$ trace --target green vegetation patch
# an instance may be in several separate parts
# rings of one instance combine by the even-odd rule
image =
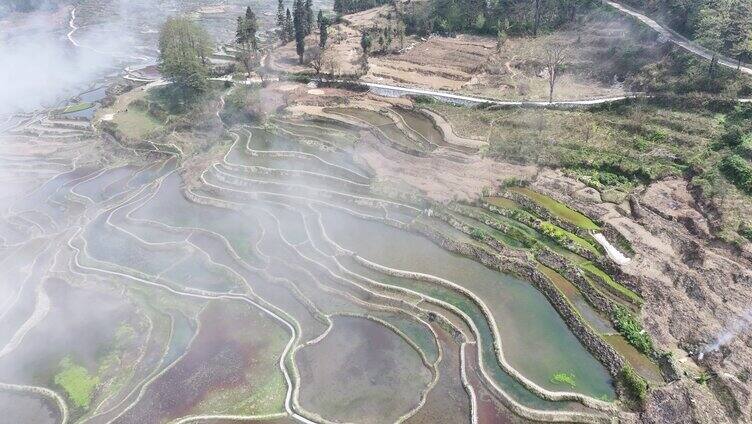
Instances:
[[[587,217],[579,212],[573,210],[564,204],[555,200],[550,197],[526,188],[520,187],[513,187],[508,189],[516,193],[524,195],[545,208],[554,215],[574,225],[587,230],[598,230],[601,228]]]
[[[61,113],[63,114],[79,112],[88,109],[92,108],[94,106],[92,103],[84,102],[80,102],[78,103],[69,105],[62,110]]]
[[[599,251],[591,243],[584,239],[551,223],[543,221],[540,227],[542,233],[556,241],[563,246],[567,246],[573,244],[596,255],[600,255]]]
[[[640,403],[644,401],[647,395],[648,386],[645,380],[637,374],[631,366],[625,365],[622,369],[619,375],[619,380],[624,386],[629,396]]]
[[[522,208],[515,202],[513,200],[502,197],[484,197],[483,201],[493,206],[504,209],[513,210],[518,210]]]
[[[143,101],[135,100],[129,104],[125,111],[117,113],[113,118],[113,122],[117,124],[119,130],[130,139],[141,139],[162,126],[142,105]]]
[[[604,170],[590,169],[585,168],[570,170],[574,177],[589,186],[600,191],[605,189],[612,188],[620,190],[627,191],[634,187],[635,183],[632,179],[623,175]]]
[[[69,357],[65,357],[59,364],[61,370],[54,378],[55,383],[62,387],[65,391],[68,397],[73,403],[75,407],[86,410],[90,407],[94,391],[99,382],[98,376],[91,376],[85,367],[75,364]]]
[[[741,190],[749,194],[752,194],[752,165],[742,157],[736,154],[732,154],[725,157],[721,162],[719,166],[724,175],[735,185]]]
[[[642,353],[649,356],[653,354],[654,350],[653,344],[650,337],[636,318],[629,311],[622,307],[617,305],[614,309],[613,314],[613,318],[616,329],[622,334],[629,343]]]
[[[603,283],[613,292],[630,301],[636,305],[640,305],[643,303],[643,299],[633,291],[615,281],[613,278],[597,267],[591,262],[584,262],[586,263],[579,264],[580,268]]]
[[[749,241],[752,242],[752,226],[751,226],[744,224],[740,226],[739,233]]]
[[[570,373],[561,372],[557,372],[552,376],[551,381],[553,383],[566,384],[572,388],[576,388],[576,379],[574,374]]]
[[[473,228],[470,233],[470,236],[477,240],[483,241],[486,237],[486,234],[481,230],[477,228]]]

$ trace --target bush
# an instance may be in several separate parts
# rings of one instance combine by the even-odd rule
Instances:
[[[721,140],[725,146],[734,147],[741,145],[744,140],[745,136],[744,132],[740,126],[736,125],[730,125],[726,130],[726,131],[721,138]]]
[[[738,231],[740,235],[741,235],[751,242],[752,242],[752,227],[745,224],[743,224],[739,229]]]
[[[745,137],[745,140],[738,146],[736,150],[738,154],[748,159],[752,159],[752,136]]]
[[[437,101],[432,97],[424,95],[413,95],[415,96],[411,96],[413,100],[416,104],[435,104]]]
[[[719,168],[729,181],[730,181],[740,189],[748,193],[752,194],[752,168],[744,158],[736,154],[732,154],[725,157],[720,163]]]
[[[642,403],[645,399],[647,395],[648,386],[645,380],[637,374],[631,366],[625,365],[620,372],[619,377],[626,390],[629,397]]]
[[[638,320],[625,308],[621,306],[616,306],[613,312],[613,318],[617,331],[624,336],[626,340],[640,352],[649,356],[654,353],[652,341],[647,333],[643,329]]]
[[[555,225],[545,221],[541,223],[540,229],[543,234],[554,240],[560,244],[564,246],[568,246],[570,242],[569,235],[563,230]]]
[[[513,177],[504,179],[500,185],[500,187],[504,189],[514,187],[525,187],[529,186],[530,182],[529,180],[517,178],[518,177]]]
[[[474,228],[469,235],[473,238],[477,240],[484,240],[486,236],[484,232],[478,228]]]

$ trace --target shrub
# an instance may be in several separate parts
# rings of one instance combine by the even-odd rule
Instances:
[[[650,133],[646,138],[649,141],[657,143],[666,141],[667,137],[667,135],[664,131],[656,130]]]
[[[727,156],[720,163],[719,168],[729,181],[730,181],[740,189],[748,193],[752,193],[752,168],[744,158],[735,154]]]
[[[424,95],[413,95],[415,96],[411,96],[413,100],[416,104],[435,104],[437,101],[432,97]]]
[[[478,240],[484,240],[486,235],[483,231],[477,228],[473,228],[471,231],[470,236],[475,239]]]
[[[622,369],[619,375],[621,381],[630,397],[642,403],[645,399],[647,395],[647,391],[648,387],[646,381],[636,373],[632,367],[626,364]]]
[[[703,385],[707,384],[710,380],[711,376],[707,371],[703,371],[696,377],[695,381],[699,384]]]
[[[740,126],[736,125],[731,125],[726,128],[726,131],[721,138],[721,140],[726,146],[735,147],[741,145],[744,140],[745,136],[744,132]]]
[[[504,179],[501,184],[500,187],[506,189],[506,188],[515,187],[525,187],[529,186],[530,182],[529,180],[521,179],[516,177],[512,177],[510,178]]]
[[[742,143],[738,146],[736,150],[738,154],[748,159],[752,159],[752,136],[747,136]]]
[[[560,244],[566,246],[569,244],[570,240],[567,233],[563,230],[555,225],[548,222],[542,222],[540,228],[541,232],[545,235],[554,240]]]
[[[745,224],[744,224],[739,228],[738,232],[744,237],[751,242],[752,242],[752,226],[749,226]]]

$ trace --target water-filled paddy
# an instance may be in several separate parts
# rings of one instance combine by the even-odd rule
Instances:
[[[496,272],[469,259],[447,252],[425,238],[396,227],[427,225],[458,241],[491,251],[491,247],[435,217],[427,217],[418,201],[387,198],[384,191],[373,190],[371,171],[358,164],[347,141],[356,133],[350,126],[304,121],[278,121],[264,129],[229,128],[234,137],[223,137],[199,166],[154,151],[136,159],[78,165],[78,159],[40,161],[39,189],[14,205],[0,231],[23,244],[0,253],[28,266],[47,245],[51,252],[38,263],[26,289],[13,281],[27,277],[20,267],[1,283],[23,291],[16,306],[0,302],[0,312],[13,309],[14,319],[0,323],[3,342],[40,310],[39,286],[50,298],[49,310],[8,357],[0,358],[0,377],[55,389],[72,405],[74,417],[92,417],[92,422],[166,422],[189,414],[276,414],[267,422],[284,422],[288,408],[341,421],[368,422],[394,421],[409,412],[408,423],[464,422],[472,416],[470,391],[475,394],[481,422],[519,421],[501,403],[498,387],[526,406],[549,410],[585,409],[566,401],[544,401],[505,372],[493,348],[497,331],[508,363],[540,387],[554,391],[570,390],[588,395],[614,397],[609,376],[569,331],[545,298],[528,283]],[[411,143],[419,148],[445,145],[441,133],[430,120],[416,112],[402,110],[360,116],[380,122],[382,142]],[[453,290],[434,280],[391,275],[341,251],[336,244],[380,265],[431,274],[454,282],[467,291]],[[522,243],[454,208],[447,215],[468,225],[474,225],[522,255]],[[55,376],[71,368],[86,379],[89,406],[74,406],[79,394],[68,392],[72,385],[55,383]],[[551,381],[557,371],[576,375],[574,389]],[[318,137],[320,128],[329,128],[336,141]],[[6,361],[23,364],[18,374]],[[293,401],[286,405],[285,398],[296,396],[303,410]],[[460,352],[464,343],[468,357],[462,362]],[[50,348],[40,348],[43,339],[51,342]],[[41,236],[37,246],[27,240]]]
[[[316,411],[324,417],[338,421],[370,423],[392,422],[409,411],[420,402],[422,392],[431,379],[430,373],[422,363],[417,352],[394,332],[381,324],[364,318],[335,317],[333,330],[318,343],[300,349],[295,355],[301,374],[301,385],[300,402],[305,409]]]
[[[4,392],[0,391],[0,409],[3,415],[3,422],[14,423],[56,424],[60,421],[59,413],[56,405],[52,404],[50,400],[34,394],[24,394],[16,392]]]
[[[200,317],[200,329],[188,352],[171,368],[150,384],[142,400],[123,416],[119,422],[133,422],[160,421],[194,412],[219,411],[230,414],[261,414],[281,412],[285,391],[283,378],[277,364],[287,338],[286,332],[272,319],[257,308],[243,302],[231,302],[224,304],[216,302],[209,304]]]
[[[495,318],[502,341],[504,353],[513,365],[540,385],[556,390],[557,386],[549,381],[554,373],[566,370],[576,375],[578,382],[576,390],[596,396],[611,395],[613,391],[607,371],[580,344],[542,294],[528,283],[491,270],[472,260],[447,252],[425,238],[376,223],[360,220],[341,214],[324,212],[324,225],[330,237],[345,248],[356,252],[363,257],[389,267],[431,274],[454,282],[470,290],[484,301]]]

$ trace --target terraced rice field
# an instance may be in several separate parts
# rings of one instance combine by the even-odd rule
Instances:
[[[352,142],[359,134],[346,124],[329,124],[337,139],[329,140],[318,122],[280,120],[265,128],[242,126],[230,127],[231,141],[216,140],[218,153],[195,174],[186,157],[156,143],[137,149],[103,141],[87,126],[69,127],[38,117],[28,117],[2,137],[2,178],[12,189],[3,194],[0,260],[12,264],[0,282],[13,296],[0,302],[0,383],[0,405],[17,395],[14,414],[52,415],[55,421],[98,423],[185,422],[191,417],[212,422],[246,419],[256,422],[520,422],[531,421],[606,422],[619,413],[610,371],[582,344],[544,294],[529,281],[477,261],[469,250],[527,258],[537,244],[581,263],[605,259],[584,237],[572,245],[560,244],[522,217],[501,213],[516,205],[508,199],[446,206],[388,198],[373,191],[374,171],[363,167],[354,156]],[[441,132],[419,111],[393,110],[380,112],[344,109],[329,111],[374,127],[391,147],[423,156],[445,145]],[[544,274],[598,335],[614,333],[607,318],[588,304],[576,286],[543,264]],[[73,385],[60,384],[63,367],[74,363],[79,373]],[[572,374],[577,384],[566,386],[551,377],[558,373]],[[19,157],[36,164],[32,169],[14,161]],[[80,394],[81,382],[92,383],[93,389]],[[562,219],[585,220],[567,212]]]

